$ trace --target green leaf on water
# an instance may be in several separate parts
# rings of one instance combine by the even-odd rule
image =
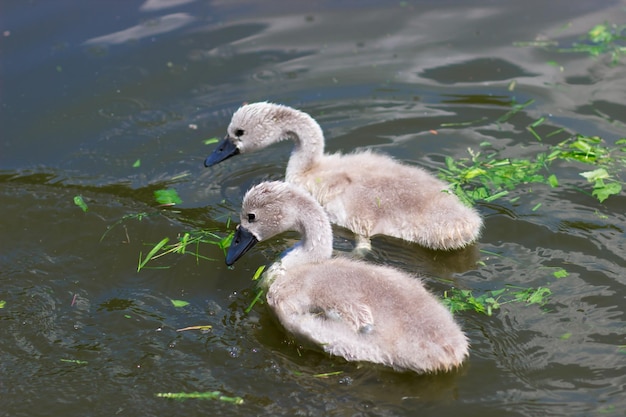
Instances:
[[[215,137],[211,137],[213,138],[205,139],[204,138],[203,143],[206,145],[217,143],[219,142],[219,138]]]
[[[75,205],[79,207],[84,211],[82,212],[86,212],[88,211],[88,207],[84,200],[82,196],[78,195],[73,198],[73,200]]]
[[[553,271],[553,276],[560,279],[560,278],[564,278],[568,276],[569,276],[569,274],[565,269],[561,268],[554,272]]]
[[[487,173],[484,169],[478,168],[472,168],[465,173],[465,179],[468,180],[481,175],[485,175]]]
[[[568,340],[572,335],[572,333],[571,332],[567,332],[560,336],[561,341],[562,340]]]
[[[591,182],[596,181],[600,179],[604,179],[609,178],[609,175],[605,168],[599,168],[597,169],[592,171],[588,171],[580,173],[580,175],[584,177],[589,181]]]
[[[6,301],[4,300],[0,300],[0,308],[4,308],[6,304]]]
[[[557,177],[553,174],[548,177],[548,182],[551,187],[553,187],[553,188],[558,186],[558,181]]]
[[[170,300],[174,307],[175,307],[179,308],[184,307],[190,304],[189,302],[182,300],[176,300],[172,299]]]
[[[594,184],[594,188],[592,194],[594,196],[601,202],[607,199],[609,196],[618,194],[621,192],[622,188],[621,184],[615,182],[605,183],[599,181]]]
[[[516,299],[519,301],[523,301],[529,304],[543,304],[547,301],[544,300],[551,294],[551,290],[545,287],[539,287],[535,289],[531,288],[515,293]]]
[[[606,25],[602,24],[598,24],[588,32],[589,38],[592,42],[597,43],[601,43],[609,41],[612,39],[612,36]]]
[[[132,167],[135,168],[137,168],[141,166],[141,161],[142,160],[138,159],[133,163]]]
[[[262,266],[258,267],[254,274],[252,278],[252,280],[258,280],[263,272],[265,268],[265,265],[260,265]]]
[[[182,202],[175,189],[163,189],[161,190],[155,190],[154,195],[157,202],[162,205],[170,205],[181,204]]]

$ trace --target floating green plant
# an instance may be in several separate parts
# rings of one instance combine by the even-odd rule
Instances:
[[[523,42],[514,42],[514,46],[525,47],[540,47],[562,53],[585,53],[591,56],[595,57],[607,54],[611,55],[611,61],[612,65],[616,65],[620,60],[622,56],[626,55],[626,25],[619,25],[606,23],[596,25],[582,36],[579,41],[573,42],[571,46],[567,47],[560,47],[558,42],[554,40],[550,40]]]
[[[558,51],[568,53],[575,52],[579,52],[587,53],[593,57],[605,54],[610,54],[612,64],[617,64],[622,56],[626,53],[626,25],[620,25],[606,23],[597,25],[590,30],[582,37],[581,42],[574,42],[571,47],[565,48],[559,48]]]
[[[84,211],[82,212],[86,212],[88,211],[88,207],[83,198],[81,195],[78,195],[73,198],[73,200],[75,205],[79,207]]]
[[[203,144],[207,145],[212,144],[218,143],[220,138],[214,137],[206,139],[203,140]]]
[[[480,200],[490,202],[505,196],[511,191],[523,185],[535,183],[544,183],[556,188],[559,184],[556,175],[549,172],[550,165],[556,160],[577,162],[597,167],[593,170],[579,173],[593,184],[592,195],[602,202],[610,196],[621,193],[623,183],[617,174],[626,167],[626,138],[618,140],[615,147],[607,147],[601,137],[593,136],[575,135],[555,145],[547,145],[535,155],[529,158],[502,158],[497,150],[490,148],[484,151],[467,150],[471,157],[456,160],[446,156],[446,169],[440,169],[440,177],[451,183],[451,189],[465,202],[470,205]],[[540,142],[543,138],[533,131]],[[491,145],[488,143],[482,143],[483,148]],[[538,126],[535,122],[529,127]]]
[[[201,230],[194,230],[180,235],[175,243],[168,244],[169,238],[166,237],[154,245],[144,258],[140,251],[137,271],[139,272],[151,261],[169,254],[189,254],[195,257],[198,263],[200,259],[210,261],[215,261],[215,259],[204,256],[199,253],[200,248],[200,244],[205,244],[216,245],[225,252],[233,238],[234,232],[225,237],[221,237],[211,231]],[[167,266],[158,268],[169,268]],[[189,250],[190,245],[193,249]]]
[[[469,206],[480,200],[490,202],[505,196],[520,185],[534,183],[547,183],[555,187],[558,182],[554,175],[546,175],[545,171],[548,162],[545,154],[539,154],[533,159],[511,158],[502,158],[496,150],[488,153],[478,152],[468,149],[470,157],[455,160],[451,157],[445,157],[446,169],[440,169],[440,177],[451,184],[451,189]]]
[[[610,196],[621,193],[622,187],[620,183],[615,181],[604,168],[599,168],[595,170],[580,173],[580,175],[586,178],[589,182],[593,183],[593,190],[592,195],[596,197],[601,203]]]
[[[183,203],[175,189],[163,189],[161,190],[155,190],[154,193],[155,198],[158,203],[164,206],[170,206]]]
[[[553,276],[558,279],[567,277],[568,275],[569,277],[569,272],[562,268],[560,268],[553,272]]]
[[[174,307],[179,308],[185,307],[185,306],[189,305],[189,302],[183,300],[171,299],[170,300],[170,301]]]
[[[529,304],[545,304],[548,298],[551,294],[551,290],[545,287],[527,288],[512,286],[507,286],[503,289],[487,291],[479,296],[475,296],[471,290],[455,289],[444,291],[443,303],[454,313],[460,311],[472,310],[479,313],[491,316],[494,310],[499,309],[502,305],[514,302]]]

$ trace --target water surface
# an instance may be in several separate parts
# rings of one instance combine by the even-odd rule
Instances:
[[[0,408],[6,416],[71,415],[300,415],[445,416],[624,415],[626,378],[625,317],[626,278],[624,193],[598,203],[575,163],[557,163],[550,168],[559,178],[559,188],[536,184],[518,187],[508,198],[477,205],[486,222],[483,236],[474,247],[455,253],[434,252],[389,238],[377,237],[369,260],[423,275],[426,285],[439,297],[453,286],[480,293],[509,286],[550,288],[552,294],[544,305],[505,304],[491,316],[468,311],[455,314],[473,344],[470,358],[458,372],[422,376],[352,363],[303,349],[290,342],[262,304],[244,313],[255,294],[251,277],[258,266],[269,263],[297,237],[286,234],[259,246],[230,270],[224,266],[222,249],[214,245],[201,245],[202,261],[190,255],[168,255],[137,273],[138,260],[156,243],[202,227],[224,237],[234,229],[243,192],[264,179],[282,179],[291,144],[283,143],[253,155],[240,156],[207,170],[201,164],[213,147],[203,140],[223,136],[233,111],[244,102],[271,100],[300,108],[318,119],[326,134],[328,152],[370,148],[437,173],[447,156],[459,159],[488,142],[506,157],[528,157],[574,134],[600,135],[609,147],[626,135],[624,62],[611,66],[610,57],[566,54],[540,48],[514,46],[514,42],[552,39],[569,46],[598,23],[626,21],[626,1],[501,1],[285,2],[149,0],[141,2],[8,1],[0,5],[0,190],[4,211],[0,225]],[[173,401],[155,397],[156,392],[218,391],[245,399],[242,405],[206,400]],[[174,188],[184,202],[172,208],[158,207],[153,191]],[[544,116],[540,134],[565,129],[539,144],[525,127]],[[350,252],[354,238],[345,230],[335,229],[335,249]],[[495,123],[516,103],[535,101],[504,123]],[[211,331],[175,331],[193,325],[212,325]],[[80,194],[90,209],[84,213],[72,200]],[[187,307],[175,307],[170,300],[187,300]],[[558,279],[553,272],[563,269],[570,275]],[[315,375],[338,372],[324,379]]]

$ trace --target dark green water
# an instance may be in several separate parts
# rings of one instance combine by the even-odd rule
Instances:
[[[8,416],[330,415],[407,416],[558,416],[625,415],[626,405],[626,282],[624,193],[598,203],[575,163],[557,163],[550,168],[561,180],[558,188],[535,184],[514,189],[510,198],[477,205],[485,220],[485,232],[476,246],[457,253],[437,253],[391,239],[377,238],[368,260],[423,274],[428,287],[440,296],[453,285],[479,293],[508,285],[549,288],[552,294],[545,305],[505,304],[490,317],[469,311],[456,314],[472,343],[471,357],[457,373],[422,376],[349,363],[292,345],[261,303],[245,314],[255,292],[251,277],[258,266],[272,261],[296,236],[284,236],[257,247],[232,270],[225,268],[221,248],[204,244],[199,251],[214,262],[187,255],[167,255],[150,265],[169,268],[136,270],[139,257],[160,240],[202,227],[225,237],[233,228],[244,191],[261,180],[282,178],[290,146],[286,143],[206,169],[201,164],[213,147],[202,140],[223,135],[232,113],[243,102],[270,100],[301,108],[322,123],[329,152],[371,148],[437,173],[447,155],[461,158],[487,141],[508,157],[529,157],[543,148],[525,127],[543,116],[542,134],[564,127],[565,133],[546,139],[552,145],[571,134],[600,135],[609,147],[626,134],[626,82],[624,62],[611,66],[610,59],[513,46],[514,42],[550,38],[569,46],[599,22],[625,23],[626,1],[557,1],[257,2],[235,1],[32,1],[0,1],[0,194],[3,205],[0,252],[0,414]],[[155,397],[156,392],[216,391],[245,399],[242,406],[213,400],[174,401]],[[176,189],[184,203],[172,208],[159,208],[152,193],[163,188]],[[350,233],[336,229],[335,248],[347,252],[353,247]],[[503,124],[494,123],[517,102],[535,101]],[[212,325],[210,332],[175,330],[193,325]],[[86,214],[73,203],[79,194],[90,207]],[[173,307],[171,299],[190,302],[185,308]],[[570,274],[563,279],[552,273],[562,268]],[[341,372],[326,379],[314,376],[326,372]]]

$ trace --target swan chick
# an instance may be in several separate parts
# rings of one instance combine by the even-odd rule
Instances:
[[[400,163],[390,157],[368,151],[345,154],[324,154],[324,134],[318,123],[307,113],[282,105],[264,102],[243,105],[233,115],[225,138],[205,161],[205,166],[209,167],[236,155],[249,153],[262,149],[282,140],[291,140],[295,143],[287,165],[285,181],[298,185],[311,193],[327,212],[332,223],[349,229],[357,235],[357,248],[369,249],[371,236],[382,234],[417,243],[425,247],[438,250],[453,250],[465,247],[478,240],[483,222],[477,211],[463,204],[457,196],[449,189],[449,185],[420,168]]]
[[[251,188],[244,196],[241,213],[241,220],[226,257],[226,265],[231,265],[257,243],[285,231],[296,231],[301,235],[301,241],[265,272],[260,283],[266,295],[267,303],[285,329],[302,343],[313,345],[332,355],[340,356],[349,361],[363,361],[381,364],[400,370],[422,373],[452,370],[460,365],[468,354],[468,340],[450,312],[426,289],[418,278],[393,268],[340,257],[332,258],[332,230],[326,213],[310,194],[296,186],[283,182],[265,182]]]

